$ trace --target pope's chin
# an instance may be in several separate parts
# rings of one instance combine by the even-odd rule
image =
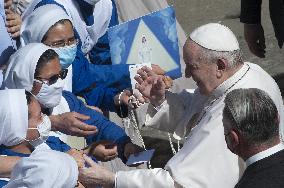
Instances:
[[[199,89],[200,94],[207,96],[209,96],[211,94],[212,90],[211,90],[208,88],[207,88],[203,85],[198,82],[196,82],[197,85]]]

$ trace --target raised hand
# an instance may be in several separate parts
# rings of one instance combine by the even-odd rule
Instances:
[[[166,72],[158,65],[154,64],[151,64],[152,71],[156,74],[159,75],[165,75]]]
[[[136,84],[136,89],[138,89],[145,99],[150,101],[154,106],[157,106],[161,104],[165,99],[165,94],[166,86],[164,82],[162,77],[154,73],[150,68],[146,67],[143,67],[137,71],[137,74],[139,74],[135,76],[135,80],[139,83]]]

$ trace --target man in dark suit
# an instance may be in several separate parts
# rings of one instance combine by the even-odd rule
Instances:
[[[280,139],[279,134],[279,118],[277,109],[271,98],[263,90],[252,88],[250,89],[237,89],[230,92],[225,99],[225,106],[223,112],[223,121],[225,140],[229,149],[243,159],[246,163],[247,167],[242,177],[234,188],[284,188],[284,145]]]
[[[255,55],[264,59],[265,55],[265,47],[266,49],[265,43],[264,32],[263,28],[261,24],[261,10],[262,0],[241,0],[241,11],[240,20],[244,25],[244,33],[245,39],[251,52]],[[284,0],[269,0],[269,6],[271,22],[272,22],[274,29],[276,39],[277,37],[279,47],[282,48],[284,41]]]

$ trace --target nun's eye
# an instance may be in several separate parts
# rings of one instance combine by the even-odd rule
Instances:
[[[50,46],[53,47],[57,48],[62,47],[68,46],[76,44],[78,44],[78,40],[74,37],[72,37],[65,41],[66,40],[62,40],[54,42],[51,43]]]
[[[39,83],[44,84],[51,85],[56,83],[59,78],[64,79],[66,78],[68,71],[68,69],[62,69],[59,74],[54,75],[47,79],[46,78],[36,77],[35,81]]]

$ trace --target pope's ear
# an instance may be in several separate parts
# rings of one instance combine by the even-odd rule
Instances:
[[[216,67],[217,71],[216,69],[217,73],[217,76],[218,78],[222,78],[224,73],[226,70],[228,66],[228,61],[222,58],[218,59],[216,64],[218,65]]]
[[[218,71],[225,71],[225,70],[228,66],[228,61],[225,59],[221,58],[217,60],[217,65]]]

